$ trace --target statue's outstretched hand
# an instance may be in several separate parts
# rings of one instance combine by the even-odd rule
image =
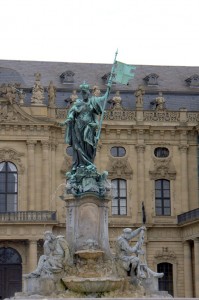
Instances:
[[[147,229],[145,228],[147,227],[143,226],[141,227],[140,228],[140,229],[145,231]]]

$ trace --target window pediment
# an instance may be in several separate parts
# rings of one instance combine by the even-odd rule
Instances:
[[[64,84],[69,84],[74,82],[74,77],[75,73],[73,71],[69,70],[68,70],[64,72],[60,75],[61,83]]]
[[[159,76],[155,73],[152,73],[150,74],[143,78],[143,79],[148,86],[157,86],[158,84],[158,80]]]
[[[199,75],[195,74],[191,76],[185,80],[185,81],[189,87],[199,87]]]

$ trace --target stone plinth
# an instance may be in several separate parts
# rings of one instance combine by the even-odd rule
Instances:
[[[53,294],[56,288],[56,286],[55,281],[51,278],[40,278],[42,277],[36,278],[25,278],[24,276],[24,287],[23,292],[28,295],[32,295],[36,294],[43,295],[49,295]]]
[[[88,193],[79,197],[75,197],[71,194],[65,195],[63,198],[66,204],[66,239],[70,246],[73,255],[74,253],[81,250],[92,249],[99,249],[104,252],[104,256],[111,257],[109,242],[108,231],[108,203],[110,199],[103,197],[99,197],[93,193]]]

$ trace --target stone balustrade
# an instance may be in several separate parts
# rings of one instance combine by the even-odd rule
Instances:
[[[12,212],[0,213],[0,222],[53,222],[51,221],[55,222],[56,220],[56,212],[52,211],[19,211],[15,212]]]

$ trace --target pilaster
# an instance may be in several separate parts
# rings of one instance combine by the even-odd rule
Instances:
[[[188,176],[187,171],[188,173],[187,162],[187,155],[188,145],[186,144],[181,144],[179,147],[181,158],[181,192],[182,206],[183,212],[185,212],[189,210],[188,195]]]
[[[28,206],[27,204],[28,210],[34,210],[35,208],[35,169],[35,146],[37,142],[38,141],[31,140],[27,140],[28,158],[28,169],[27,167],[28,173],[28,194]]]
[[[199,298],[199,238],[195,238],[197,239],[194,239],[194,254],[195,270],[195,297],[198,298]]]
[[[29,240],[29,272],[31,272],[35,270],[37,266],[37,240]]]
[[[141,215],[142,207],[142,203],[145,199],[145,195],[144,178],[144,159],[145,145],[143,144],[138,144],[134,147],[136,147],[137,155],[137,188],[138,202],[137,200],[138,206],[138,210],[139,218]],[[142,220],[137,220],[137,222],[140,222]]]
[[[193,296],[193,288],[192,281],[193,283],[192,269],[191,252],[190,242],[186,241],[184,243],[184,283],[185,297],[190,298],[194,297]]]
[[[49,142],[47,141],[41,141],[42,147],[42,210],[49,210],[49,206],[50,198],[49,200],[50,195],[49,191],[50,181],[50,170],[49,166],[50,162],[49,157]]]

